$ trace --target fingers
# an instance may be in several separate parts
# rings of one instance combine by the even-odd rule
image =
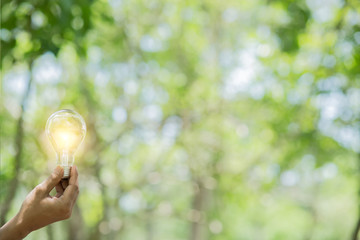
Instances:
[[[63,198],[64,200],[67,204],[71,204],[71,207],[74,204],[77,198],[79,192],[79,188],[77,186],[73,185],[69,185],[66,189],[63,194]]]
[[[72,206],[75,202],[77,198],[79,192],[78,181],[78,172],[76,166],[73,166],[71,170],[70,178],[69,180],[69,184],[65,190],[63,194],[64,198],[65,201],[71,203]]]
[[[68,180],[69,179],[62,179],[61,181],[61,185],[63,189],[67,189],[65,188],[69,185]]]
[[[44,190],[48,195],[52,189],[59,183],[63,176],[63,169],[61,166],[57,166],[53,171],[51,175],[43,182],[40,185],[43,190]]]
[[[75,165],[71,168],[71,172],[69,180],[69,185],[78,185],[78,174],[77,167]]]
[[[61,179],[61,181],[55,186],[57,194],[54,196],[58,198],[63,195],[63,194],[65,190],[68,186],[69,184],[69,180],[67,179]]]
[[[64,190],[60,183],[59,183],[55,186],[57,194],[54,196],[58,198],[62,195],[63,195]]]

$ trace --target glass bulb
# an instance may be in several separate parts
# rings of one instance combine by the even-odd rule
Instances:
[[[74,162],[74,155],[80,145],[84,139],[86,134],[86,125],[84,120],[81,115],[76,112],[72,110],[64,109],[65,110],[60,110],[52,114],[47,121],[46,126],[46,133],[56,153],[57,157],[57,164],[63,167],[64,171],[64,175],[63,178],[68,178],[70,174],[70,169]]]

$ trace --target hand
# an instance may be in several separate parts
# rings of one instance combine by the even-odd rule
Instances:
[[[78,174],[76,166],[72,167],[69,180],[62,180],[63,169],[58,165],[49,178],[34,188],[27,196],[18,214],[0,229],[0,240],[11,239],[21,239],[28,235],[31,232],[54,222],[66,219],[70,217],[79,192],[78,183]],[[57,193],[54,197],[50,196],[50,192],[55,187]]]

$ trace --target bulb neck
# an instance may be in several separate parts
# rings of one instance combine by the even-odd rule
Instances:
[[[70,177],[70,174],[71,168],[74,162],[74,154],[68,151],[64,150],[58,153],[58,155],[57,164],[64,168],[64,172],[63,179],[66,179]]]

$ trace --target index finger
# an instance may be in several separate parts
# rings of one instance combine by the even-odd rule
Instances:
[[[60,181],[63,175],[63,169],[61,166],[57,166],[53,171],[51,175],[44,181],[40,184],[39,183],[40,188],[44,190],[48,194]]]

